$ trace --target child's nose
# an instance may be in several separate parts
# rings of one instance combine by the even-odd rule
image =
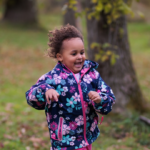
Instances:
[[[80,53],[78,56],[78,59],[81,59],[82,57],[82,55]]]

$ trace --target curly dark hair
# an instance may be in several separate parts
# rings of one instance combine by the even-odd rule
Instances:
[[[47,55],[50,57],[56,58],[56,54],[60,52],[62,45],[63,41],[67,39],[76,38],[80,38],[83,42],[83,38],[82,35],[79,31],[78,29],[71,25],[67,24],[67,25],[60,28],[61,29],[56,29],[52,31],[49,31],[48,37],[49,35],[49,41],[48,46],[49,44],[49,49],[47,51]]]

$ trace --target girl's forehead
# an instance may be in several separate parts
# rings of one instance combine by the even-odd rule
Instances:
[[[70,38],[72,39],[67,39],[62,42],[62,49],[79,49],[79,48],[83,49],[84,48],[84,44],[82,40],[79,38]]]

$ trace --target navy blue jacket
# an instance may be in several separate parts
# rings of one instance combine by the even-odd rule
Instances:
[[[26,92],[27,103],[31,106],[35,108],[40,110],[45,109],[46,116],[50,135],[51,142],[53,150],[71,150],[81,148],[86,146],[90,144],[96,140],[100,132],[98,128],[98,118],[97,111],[101,114],[108,114],[112,109],[112,105],[115,101],[115,97],[112,91],[108,85],[104,82],[95,68],[97,68],[98,64],[94,62],[86,59],[82,69],[80,72],[80,81],[77,80],[73,72],[64,66],[62,63],[58,62],[58,63],[53,70],[47,73],[40,77],[37,83],[31,87],[29,91]],[[59,97],[58,102],[51,102],[51,104],[47,104],[45,96],[45,92],[50,89],[55,89],[59,93]],[[97,103],[93,102],[89,99],[88,94],[90,91],[94,91],[98,92],[101,98],[101,102]]]

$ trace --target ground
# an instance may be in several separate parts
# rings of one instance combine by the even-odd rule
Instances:
[[[41,28],[35,28],[35,29],[22,26],[10,25],[2,23],[0,25],[0,119],[0,149],[5,150],[49,150],[50,145],[48,129],[45,117],[44,111],[39,111],[34,109],[27,105],[25,97],[25,93],[38,79],[41,75],[52,69],[55,65],[56,61],[46,57],[44,52],[46,52],[48,40],[48,35],[47,37],[48,30],[54,29],[54,27],[60,27],[61,23],[61,16],[55,12],[54,14],[40,15],[39,18],[39,23]],[[122,116],[114,116],[111,112],[108,116],[104,116],[103,124],[99,126],[101,133],[99,137],[93,145],[93,150],[148,150],[150,149],[150,127],[139,121],[139,114],[134,110],[133,113],[127,118],[122,118]],[[136,70],[138,80],[143,93],[147,99],[147,103],[150,103],[150,91],[149,93],[150,85],[150,58],[149,60],[150,52],[150,24],[142,23],[128,23],[129,39],[131,47],[131,52],[135,70]],[[86,32],[84,27],[83,29],[84,37],[86,37]],[[87,48],[87,43],[85,38],[85,45]],[[150,117],[149,113],[144,115]],[[84,19],[83,21],[83,27],[84,25]]]

